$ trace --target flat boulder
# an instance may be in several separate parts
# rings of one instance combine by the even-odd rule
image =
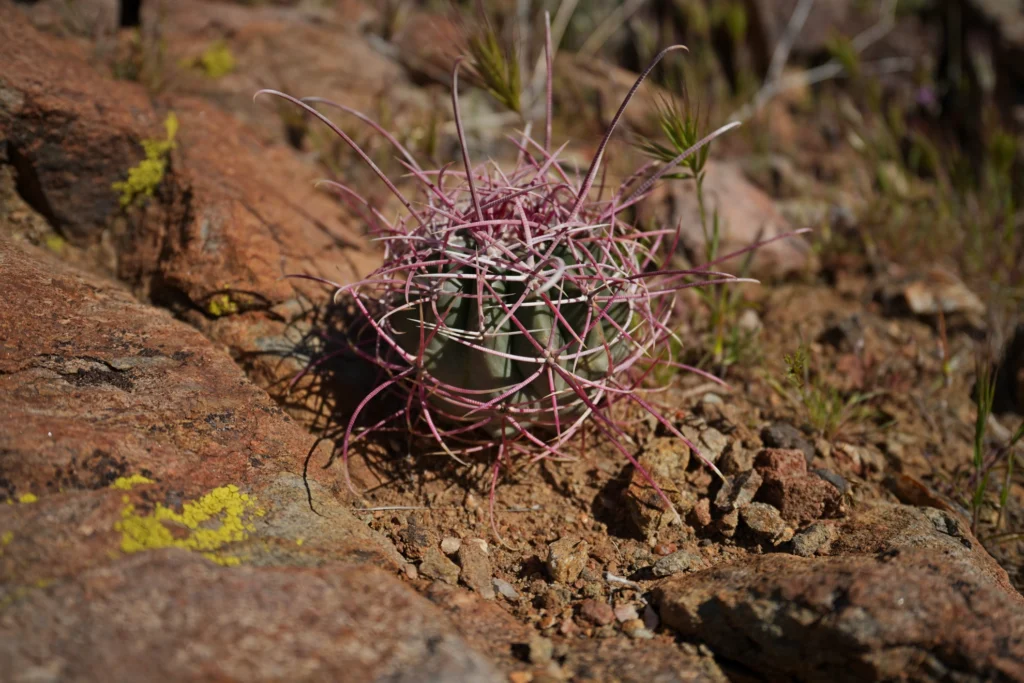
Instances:
[[[354,677],[359,680],[496,680],[491,664],[467,647],[440,611],[396,578],[405,562],[392,545],[355,517],[333,492],[335,474],[312,468],[308,491],[300,473],[314,439],[247,378],[226,352],[168,313],[138,303],[124,287],[101,276],[77,271],[39,248],[14,243],[0,231],[0,478],[0,659],[17,680],[195,680],[203,677],[261,680]]]
[[[662,622],[685,638],[696,638],[707,644],[718,658],[739,662],[769,680],[840,681],[877,681],[901,678],[922,681],[1024,680],[1024,599],[1011,587],[1005,574],[957,519],[945,511],[879,504],[842,523],[829,557],[805,558],[773,553],[667,579],[654,591]]]

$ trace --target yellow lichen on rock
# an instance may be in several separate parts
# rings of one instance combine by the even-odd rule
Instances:
[[[199,552],[212,561],[228,566],[240,564],[241,558],[222,553],[224,546],[246,540],[249,532],[254,531],[253,517],[263,516],[266,512],[257,506],[255,499],[239,490],[234,484],[217,488],[198,500],[185,503],[180,513],[158,503],[150,514],[139,514],[130,502],[122,511],[122,518],[114,528],[122,533],[121,550],[126,553],[163,548],[176,547]],[[171,530],[176,526],[183,532],[176,534]]]
[[[8,545],[13,541],[14,537],[14,531],[4,531],[0,536],[0,557],[2,557],[4,553],[4,547]]]
[[[142,141],[145,157],[139,164],[129,170],[127,179],[113,183],[112,187],[120,196],[121,208],[126,208],[142,197],[152,197],[163,178],[167,167],[170,152],[175,146],[175,138],[178,128],[178,120],[173,112],[166,117],[165,124],[167,135],[165,139],[147,139]]]
[[[38,501],[38,497],[32,493],[25,493],[20,495],[18,499],[20,503],[26,504],[30,503],[34,503]]]
[[[224,293],[212,296],[207,305],[207,312],[214,317],[219,317],[238,313],[240,309],[238,303],[233,300],[230,294]]]
[[[234,56],[230,48],[223,40],[213,42],[195,62],[209,79],[218,79],[234,71],[236,64]]]
[[[109,487],[126,491],[131,490],[136,485],[155,483],[152,480],[142,475],[137,474],[126,477],[118,477]]]

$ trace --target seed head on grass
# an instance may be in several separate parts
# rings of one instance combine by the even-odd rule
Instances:
[[[501,469],[518,455],[535,460],[566,458],[566,445],[589,424],[629,461],[674,511],[662,489],[637,462],[624,429],[611,414],[612,405],[632,402],[701,456],[699,450],[641,394],[643,382],[661,364],[670,363],[659,350],[674,336],[669,324],[676,293],[683,288],[741,280],[705,265],[691,270],[664,269],[657,263],[662,248],[679,238],[676,228],[642,231],[625,222],[622,212],[642,199],[659,179],[736,123],[717,129],[662,165],[635,176],[602,200],[591,193],[609,140],[631,98],[655,65],[680,45],[663,50],[637,80],[614,117],[582,182],[569,176],[558,163],[557,152],[524,134],[513,140],[520,151],[514,168],[506,170],[491,161],[473,164],[466,147],[458,99],[459,61],[454,65],[452,99],[456,128],[462,151],[462,168],[424,169],[396,139],[360,113],[323,99],[300,100],[276,91],[260,91],[291,101],[325,124],[361,157],[407,210],[390,221],[346,185],[324,181],[366,216],[367,226],[384,248],[383,265],[364,280],[346,286],[306,275],[336,288],[335,297],[347,296],[362,317],[365,333],[351,350],[380,369],[382,381],[366,395],[349,417],[339,452],[345,464],[354,443],[380,431],[405,432],[429,442],[459,462],[479,455],[492,457],[490,505],[494,531],[494,491]],[[402,193],[344,131],[313,105],[335,108],[354,115],[386,138],[396,149],[418,187],[417,202]],[[395,399],[393,410],[372,425],[359,421],[370,402],[385,396]],[[708,376],[701,370],[672,364]]]
[[[483,29],[470,37],[467,42],[471,68],[478,81],[504,106],[513,112],[521,113],[521,79],[518,60],[514,51],[507,47],[503,47],[493,27],[488,22]]]

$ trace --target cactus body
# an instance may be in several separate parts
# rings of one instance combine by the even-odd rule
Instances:
[[[517,164],[509,173],[490,163],[474,167],[468,158],[458,105],[458,63],[453,73],[453,105],[465,171],[424,171],[397,140],[365,116],[339,104],[316,98],[299,100],[275,91],[264,91],[291,101],[322,121],[358,153],[406,208],[406,213],[390,223],[349,188],[326,180],[355,208],[364,212],[371,230],[384,245],[383,265],[362,282],[337,287],[336,295],[349,294],[373,338],[373,352],[353,351],[379,366],[385,378],[350,415],[340,449],[345,462],[353,439],[386,427],[431,440],[452,457],[493,451],[491,506],[499,469],[515,453],[530,453],[535,457],[561,456],[566,441],[588,423],[634,465],[671,510],[672,503],[624,444],[626,432],[610,413],[613,403],[632,401],[702,457],[675,425],[639,394],[638,387],[654,367],[669,360],[662,345],[673,336],[669,326],[676,292],[682,288],[737,279],[708,269],[662,270],[656,262],[662,247],[677,231],[669,229],[640,231],[623,220],[624,212],[646,195],[654,183],[735,123],[722,127],[659,167],[648,165],[601,201],[591,196],[606,145],[630,98],[656,63],[677,45],[663,51],[640,77],[617,112],[582,183],[569,178],[550,149],[551,110],[549,61],[546,133],[543,145],[523,134]],[[419,184],[420,196],[415,206],[380,170],[350,137],[312,104],[325,104],[360,118],[394,145]],[[374,425],[356,427],[369,401],[390,393],[401,407]]]

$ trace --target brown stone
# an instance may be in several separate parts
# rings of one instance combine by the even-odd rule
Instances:
[[[419,573],[428,578],[441,580],[455,586],[458,582],[460,571],[459,567],[445,556],[442,552],[435,548],[429,548],[424,552],[422,561],[419,567]]]
[[[585,620],[593,624],[600,626],[604,626],[615,622],[615,615],[611,606],[606,602],[599,600],[589,598],[582,601],[580,608],[580,616]]]
[[[492,578],[492,569],[486,542],[478,538],[464,539],[458,551],[458,557],[462,570],[460,576],[463,583],[487,599],[495,599],[495,593]]]
[[[652,567],[652,573],[658,577],[664,577],[683,572],[693,572],[706,568],[706,563],[700,553],[693,550],[680,550],[658,560]]]
[[[580,538],[566,537],[549,544],[546,565],[552,579],[557,582],[569,585],[577,580],[585,567],[588,558],[589,544]]]
[[[0,658],[15,680],[231,680],[263,681],[312,679],[418,681],[422,680],[503,681],[492,665],[453,632],[451,624],[437,608],[386,573],[373,567],[338,564],[320,569],[224,568],[181,550],[166,550],[124,558],[47,588],[32,589],[0,611]]]
[[[5,142],[24,196],[72,245],[96,252],[96,264],[129,283],[137,292],[174,310],[237,354],[248,357],[254,379],[268,386],[296,372],[304,364],[291,353],[306,328],[288,325],[305,310],[297,301],[300,294],[316,302],[327,298],[322,287],[304,281],[280,279],[286,273],[308,273],[347,283],[373,269],[378,257],[362,240],[357,221],[330,195],[313,186],[318,175],[283,146],[269,145],[236,119],[201,100],[172,95],[154,101],[140,84],[114,80],[88,66],[87,53],[77,45],[34,31],[16,8],[0,4],[0,63],[5,64],[0,91],[0,138]],[[143,159],[142,140],[165,137],[164,119],[173,111],[180,122],[169,166],[153,197],[123,211],[112,185]],[[251,111],[275,115],[250,105],[254,88],[244,87]],[[211,8],[214,3],[192,3]]]
[[[786,521],[797,526],[803,526],[821,518],[837,516],[843,512],[842,495],[836,487],[815,474],[808,474],[804,454],[798,450],[766,449],[759,453],[755,459],[755,469],[762,474],[763,480],[755,500],[775,506]]]
[[[1006,575],[964,528],[941,512],[881,504],[846,522],[838,535],[856,555],[809,559],[779,554],[759,556],[691,575],[680,575],[665,580],[654,592],[663,622],[685,637],[699,638],[719,655],[757,669],[764,678],[783,680],[873,681],[903,678],[923,681],[958,680],[1024,680],[1024,599],[1010,586]]]
[[[758,542],[773,545],[788,541],[793,535],[793,530],[787,526],[778,510],[772,506],[765,503],[754,502],[740,509],[740,518],[749,534]]]
[[[792,553],[802,557],[810,557],[816,554],[827,555],[831,547],[831,543],[836,533],[834,526],[823,523],[815,523],[795,536],[792,540]]]
[[[753,500],[762,482],[762,477],[757,470],[752,469],[725,480],[715,499],[715,506],[719,512],[729,512],[735,509],[741,509]]]
[[[694,506],[688,516],[688,522],[697,529],[701,529],[711,524],[712,520],[710,509],[710,498],[701,498]]]
[[[197,533],[174,521],[169,528],[221,560],[247,558],[273,564],[356,553],[366,561],[397,569],[403,562],[394,548],[356,519],[324,487],[334,475],[311,470],[312,510],[300,475],[312,438],[245,377],[228,356],[195,331],[164,312],[138,304],[124,288],[96,276],[76,272],[39,249],[14,245],[0,234],[0,259],[5,273],[0,286],[0,423],[17,427],[0,430],[0,499],[17,500],[27,493],[39,499],[32,505],[0,505],[0,519],[14,537],[0,561],[0,577],[23,584],[73,575],[130,543],[129,531],[117,529],[126,515],[145,532],[144,543],[156,547],[169,541],[155,532],[154,507],[180,512],[208,510],[212,518],[252,526],[237,536],[219,536],[215,547],[199,546]]]
[[[766,480],[780,479],[807,474],[807,463],[803,451],[798,449],[786,449],[768,448],[759,452],[754,461],[754,466]]]
[[[216,80],[194,67],[174,69],[174,92],[207,99],[245,124],[259,130],[262,137],[284,142],[297,133],[287,124],[296,120],[271,103],[253,104],[252,95],[262,88],[275,88],[302,97],[317,95],[374,115],[386,100],[396,130],[407,129],[423,121],[429,98],[423,90],[413,87],[403,66],[375,47],[364,32],[367,3],[291,3],[291,7],[187,0],[180,0],[164,5],[144,4],[144,22],[159,28],[170,65],[191,64],[219,39],[234,59],[234,70]],[[369,129],[355,118],[337,111],[324,110],[359,141],[367,141]],[[217,26],[216,35],[211,34],[211,26]],[[450,73],[452,59],[446,64]]]
[[[656,437],[649,442],[645,450],[638,458],[638,462],[669,498],[680,515],[685,515],[697,501],[697,495],[686,483],[687,468],[691,455],[688,446],[676,437]],[[650,537],[676,521],[676,517],[652,485],[637,469],[633,467],[630,485],[624,498],[624,504],[633,522],[642,533]]]

